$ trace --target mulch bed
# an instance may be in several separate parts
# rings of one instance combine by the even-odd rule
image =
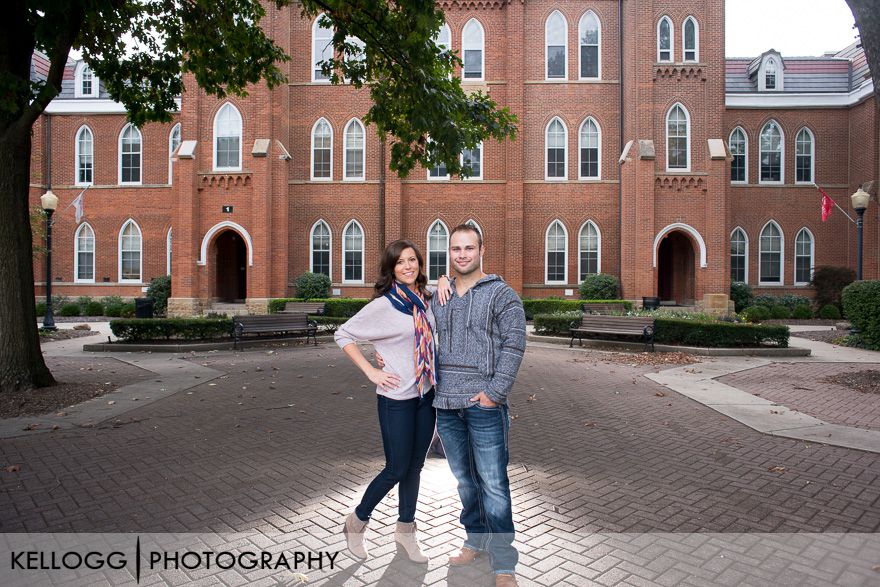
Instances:
[[[625,364],[631,366],[641,366],[648,365],[652,366],[673,365],[684,365],[701,362],[699,358],[691,354],[680,352],[643,352],[638,354],[618,353],[611,353],[601,358],[602,361],[608,363]]]
[[[42,331],[40,335],[40,342],[42,343],[54,341],[59,341],[98,335],[100,333],[95,331],[64,329],[61,329],[51,332]]]
[[[822,331],[813,331],[795,332],[791,334],[794,337],[798,337],[821,342],[836,344],[834,341],[848,335],[849,331],[833,330],[826,330]]]
[[[845,321],[841,319],[769,319],[761,321],[764,324],[779,324],[788,325],[811,326],[834,326],[838,323]]]
[[[880,370],[865,370],[849,373],[841,373],[823,378],[823,382],[841,385],[862,393],[880,394]]]

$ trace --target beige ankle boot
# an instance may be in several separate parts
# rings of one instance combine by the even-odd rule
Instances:
[[[422,553],[420,547],[416,533],[417,528],[415,522],[410,523],[406,523],[398,521],[396,526],[395,535],[395,541],[399,550],[402,548],[412,562],[421,563],[427,563],[430,559]]]
[[[358,559],[363,560],[367,558],[368,554],[364,539],[364,533],[368,522],[361,521],[353,511],[346,519],[344,524],[343,531],[347,543],[347,547],[351,554]]]

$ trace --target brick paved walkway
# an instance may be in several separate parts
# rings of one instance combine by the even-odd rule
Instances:
[[[513,394],[510,471],[523,578],[531,584],[711,585],[793,583],[866,585],[880,577],[870,566],[880,563],[880,546],[871,534],[880,530],[880,460],[876,454],[762,435],[640,376],[656,369],[603,362],[600,353],[530,347]],[[128,412],[124,423],[6,439],[0,445],[0,464],[20,464],[18,473],[0,472],[0,528],[4,532],[260,532],[268,543],[296,542],[315,549],[340,550],[339,524],[383,462],[373,391],[337,348],[325,344],[315,348],[210,353],[190,359],[227,375]],[[434,560],[420,569],[395,556],[392,536],[397,502],[393,495],[380,505],[371,528],[374,556],[362,565],[341,554],[335,570],[309,574],[314,584],[480,585],[490,580],[487,566],[451,571],[441,558],[460,543],[457,494],[444,460],[431,459],[425,470],[418,517]],[[277,576],[263,576],[265,584],[277,584]]]

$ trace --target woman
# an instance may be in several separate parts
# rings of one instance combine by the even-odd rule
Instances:
[[[427,280],[423,256],[410,240],[399,240],[389,244],[383,255],[372,301],[336,331],[335,340],[348,356],[377,387],[379,420],[386,462],[385,466],[369,485],[359,505],[346,519],[343,530],[349,551],[360,560],[367,557],[364,532],[373,510],[395,485],[399,484],[399,515],[394,539],[413,562],[427,563],[428,559],[421,551],[416,535],[415,513],[422,467],[435,430],[434,389],[434,319],[428,301],[430,295],[425,287]],[[384,369],[375,368],[362,354],[356,343],[369,340],[384,359]]]

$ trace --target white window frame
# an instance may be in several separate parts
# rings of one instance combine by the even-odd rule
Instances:
[[[144,142],[142,131],[131,123],[127,123],[121,130],[118,137],[118,163],[117,167],[118,173],[118,185],[142,185],[143,181]],[[138,134],[140,147],[139,156],[139,180],[126,182],[122,181],[122,159],[123,155],[122,148],[122,144],[123,136],[129,128],[133,128]]]
[[[357,118],[353,118],[344,126],[343,137],[343,181],[362,182],[366,180],[366,141],[367,143],[365,128],[362,122]],[[349,129],[355,124],[359,126],[361,130],[363,143],[361,150],[362,175],[358,176],[348,176],[348,145],[349,141],[348,134]]]
[[[796,185],[806,185],[813,186],[815,179],[816,142],[815,136],[811,129],[805,126],[804,126],[795,134],[795,162],[794,177]],[[799,181],[797,174],[798,148],[798,138],[802,132],[806,132],[809,137],[811,150],[810,155],[810,181]]]
[[[673,63],[674,61],[675,42],[674,37],[674,25],[671,18],[665,14],[658,20],[656,30],[656,55],[658,63]],[[669,24],[669,33],[670,37],[669,42],[669,59],[665,60],[661,58],[660,33],[661,24],[665,21]]]
[[[181,141],[182,143],[181,123],[177,123],[172,128],[169,134],[168,145],[169,145],[168,168],[168,184],[173,185],[173,155],[176,148],[174,145],[174,136],[176,131],[178,134],[178,147]]]
[[[665,145],[666,172],[671,173],[689,173],[691,170],[691,118],[688,110],[681,102],[677,102],[669,108],[666,114],[665,121]],[[686,166],[683,168],[670,168],[669,129],[669,120],[672,113],[676,107],[680,107],[685,116],[686,128],[686,147],[687,151],[686,158]]]
[[[697,20],[694,16],[690,15],[682,22],[682,62],[687,63],[698,63],[700,58],[699,47],[699,25]],[[694,26],[694,59],[687,59],[686,56],[688,50],[686,46],[686,26],[688,22],[693,22]]]
[[[462,44],[461,55],[462,61],[461,76],[462,82],[480,82],[486,80],[485,61],[485,28],[477,18],[470,18],[462,28]],[[465,40],[467,28],[473,23],[478,27],[481,35],[480,47],[481,55],[481,76],[478,78],[466,78],[464,66],[465,50],[473,50],[473,48],[467,45]]]
[[[142,229],[134,219],[128,218],[123,224],[118,234],[117,243],[118,271],[118,283],[133,284],[142,284],[144,275],[143,258],[144,241]],[[122,274],[122,240],[123,234],[129,225],[133,225],[138,231],[140,237],[139,260],[140,279],[123,279]]]
[[[595,181],[601,180],[602,174],[602,130],[600,125],[596,119],[589,115],[581,124],[578,130],[578,177],[580,180]],[[582,168],[583,130],[588,122],[592,122],[596,127],[598,144],[597,147],[597,176],[585,176],[581,174]]]
[[[342,255],[341,259],[342,283],[347,284],[361,284],[365,283],[364,277],[366,264],[365,261],[365,244],[366,236],[363,226],[356,220],[352,218],[345,226],[342,233],[341,244]],[[362,276],[360,280],[348,279],[346,272],[346,238],[348,230],[352,225],[357,226],[361,232],[361,246],[360,250],[361,260],[361,270]]]
[[[226,102],[219,108],[215,114],[213,122],[213,137],[212,141],[213,163],[213,171],[242,171],[242,154],[243,132],[243,119],[240,112],[236,106],[230,102]],[[238,128],[238,166],[229,166],[219,167],[217,160],[218,156],[217,141],[220,137],[218,134],[218,124],[221,114],[231,110],[237,116]],[[223,135],[226,137],[233,137],[236,135]]]
[[[328,182],[333,180],[333,162],[334,156],[333,152],[334,136],[334,132],[333,127],[326,118],[320,117],[314,124],[311,131],[310,168],[310,177],[311,181],[320,182]],[[322,121],[326,123],[330,130],[330,146],[329,151],[330,171],[328,177],[315,177],[315,141],[316,131],[319,125]]]
[[[809,286],[815,269],[815,237],[812,232],[808,227],[804,226],[797,232],[794,243],[793,250],[793,282],[795,286]],[[798,243],[798,239],[802,233],[806,233],[810,239],[810,264],[809,273],[810,279],[807,281],[798,281],[797,276]]]
[[[315,19],[312,24],[311,33],[311,81],[315,83],[330,84],[330,79],[317,78],[316,73],[317,68],[317,63],[324,60],[319,58],[321,52],[316,50],[318,40],[317,33],[319,29],[329,31],[328,44],[332,44],[332,39],[334,34],[333,29],[326,29],[320,26],[319,22],[325,14],[321,13]]]
[[[785,183],[785,155],[786,147],[785,134],[783,129],[779,122],[774,119],[770,119],[760,128],[758,139],[758,167],[758,181],[759,185],[781,185]],[[779,181],[763,180],[762,175],[761,163],[763,154],[762,143],[762,136],[765,130],[771,123],[775,125],[779,132],[780,136],[780,177]]]
[[[568,180],[568,135],[567,126],[564,120],[560,116],[555,116],[545,125],[544,139],[544,171],[545,181],[557,182]],[[559,177],[551,177],[548,173],[548,164],[549,160],[548,156],[549,146],[549,130],[554,121],[559,121],[562,126],[564,135],[564,146],[563,155],[564,163],[563,176]]]
[[[602,257],[602,235],[598,225],[593,220],[589,219],[582,224],[578,232],[578,282],[582,282],[581,275],[583,275],[582,259],[581,236],[584,230],[590,225],[596,232],[597,238],[597,246],[596,250],[597,258],[597,269],[596,274],[601,273]]]
[[[467,181],[478,181],[483,180],[484,175],[483,172],[484,157],[483,144],[482,140],[478,145],[480,155],[479,159],[480,173],[479,175],[472,175],[464,179]],[[465,163],[464,161],[463,151],[460,155],[460,163],[463,167]]]
[[[587,10],[580,18],[578,26],[578,79],[585,80],[601,79],[602,75],[602,23],[597,14],[592,10]],[[598,27],[597,77],[585,77],[581,75],[582,71],[582,60],[580,48],[584,45],[582,41],[584,34],[584,24],[588,15],[592,15],[595,19]]]
[[[449,251],[450,235],[450,231],[446,223],[439,219],[437,219],[429,225],[426,235],[426,246],[427,256],[425,260],[425,272],[428,279],[428,283],[436,284],[438,280],[430,280],[430,256],[433,249],[431,247],[431,233],[435,225],[439,224],[444,230],[446,234],[446,247],[445,251],[446,257],[446,265],[443,274],[449,275],[449,267],[450,255]]]
[[[550,81],[561,81],[568,80],[568,22],[560,10],[553,10],[545,21],[544,40],[545,57],[544,55],[545,69],[545,80]],[[563,73],[562,77],[551,77],[549,73],[549,29],[550,21],[555,17],[562,19],[563,29],[563,54],[564,58]]]
[[[782,92],[784,88],[783,66],[779,59],[774,55],[768,55],[764,57],[759,70],[758,87],[759,92]],[[775,69],[775,87],[769,90],[766,86],[766,71],[771,62]]]
[[[332,250],[333,248],[332,243],[333,235],[332,230],[328,222],[323,219],[318,219],[312,226],[309,232],[309,271],[315,274],[314,259],[314,235],[315,229],[322,224],[327,228],[329,238],[328,249],[328,269],[329,273],[328,277],[332,280]]]
[[[94,185],[95,175],[95,148],[94,133],[87,124],[82,124],[75,135],[75,164],[74,177],[76,186],[81,186]],[[92,151],[91,156],[92,170],[92,180],[87,182],[80,181],[80,158],[81,152],[80,139],[81,135],[84,131],[88,132],[91,138],[91,147]]]
[[[88,222],[82,222],[77,229],[74,236],[74,283],[95,283],[97,251],[96,244],[96,235],[94,230]],[[92,246],[91,252],[93,259],[92,263],[93,271],[93,275],[91,279],[80,279],[79,274],[80,233],[87,227],[91,232]]]
[[[464,224],[470,226],[478,231],[483,239],[483,242],[485,246],[485,238],[481,226],[473,218],[469,218]],[[480,264],[481,272],[483,269],[483,258],[481,255]]]
[[[732,241],[733,236],[738,230],[743,235],[745,248],[744,249],[745,260],[744,269],[744,283],[749,283],[749,239],[748,234],[741,226],[737,226],[731,231],[728,243],[728,249],[730,249],[730,241]],[[729,252],[728,256],[732,256]]]
[[[758,236],[759,242],[758,244],[759,248],[758,262],[759,286],[781,286],[785,284],[784,267],[784,249],[785,238],[784,233],[780,225],[773,220],[769,220],[761,229]],[[763,249],[762,240],[764,230],[771,224],[775,226],[780,235],[780,249],[779,253],[780,271],[780,281],[776,282],[772,281],[765,281],[761,270]]]
[[[745,162],[744,171],[745,179],[742,181],[734,181],[731,177],[731,184],[738,185],[747,185],[749,178],[749,140],[748,135],[744,129],[740,126],[736,126],[729,135],[728,140],[728,148],[731,152],[731,159],[733,155],[731,147],[732,137],[735,132],[740,131],[744,139],[744,156]]]
[[[545,285],[568,285],[568,264],[569,266],[568,251],[569,241],[567,228],[561,220],[557,218],[551,221],[545,231],[544,244]],[[563,281],[549,280],[549,261],[548,257],[550,252],[548,244],[549,231],[557,222],[562,229],[564,237],[564,277]]]
[[[172,234],[173,230],[173,227],[169,227],[166,237],[166,275],[170,276],[172,273],[172,250],[173,238]]]
[[[75,70],[74,93],[74,98],[99,98],[99,79],[94,72],[84,61],[80,61],[77,65]],[[82,78],[84,69],[90,69],[92,76],[92,85],[91,92],[87,94],[82,92]]]

